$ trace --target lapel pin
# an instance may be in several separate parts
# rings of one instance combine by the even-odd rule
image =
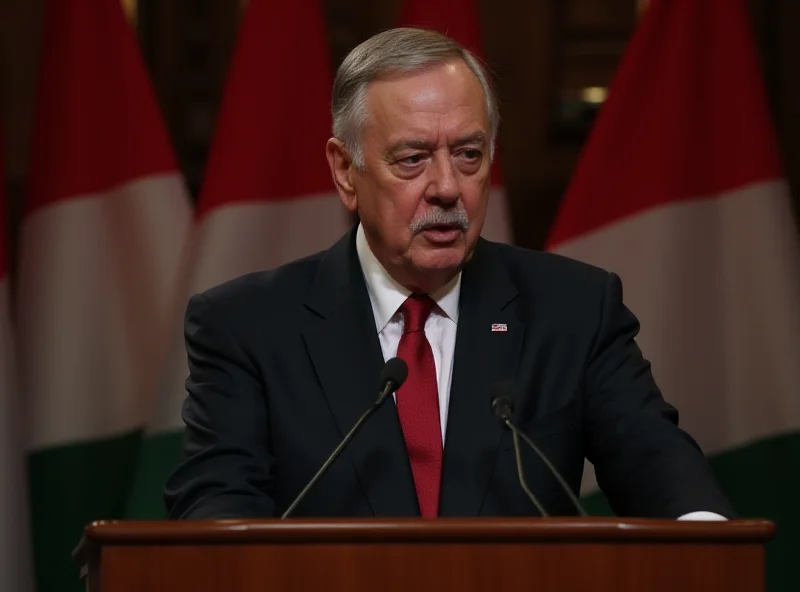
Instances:
[[[494,332],[507,332],[507,324],[503,323],[496,323],[491,325],[491,331]]]

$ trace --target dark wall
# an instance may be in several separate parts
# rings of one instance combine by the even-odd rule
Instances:
[[[530,247],[541,247],[595,112],[592,105],[580,102],[579,91],[588,86],[607,86],[635,24],[640,0],[480,0],[480,10],[487,60],[496,74],[503,119],[500,142],[505,182],[513,210],[517,242]],[[139,0],[135,23],[147,64],[151,72],[180,163],[194,194],[198,190],[243,6],[247,0]],[[0,0],[0,98],[2,102],[7,182],[12,202],[16,202],[24,189],[43,0]],[[752,20],[758,39],[787,173],[792,187],[800,188],[800,80],[791,58],[800,53],[797,29],[800,24],[800,3],[795,0],[750,0]],[[332,67],[336,67],[348,50],[368,36],[395,24],[400,0],[324,0]]]
[[[540,246],[548,229],[591,118],[558,118],[560,101],[574,101],[583,86],[606,86],[636,21],[637,0],[496,0],[479,2],[487,61],[495,73],[503,120],[500,142],[505,181],[514,213],[517,241],[528,246]],[[208,144],[213,135],[213,123],[225,76],[226,66],[235,38],[241,4],[223,0],[140,0],[139,32],[184,170],[194,191],[199,188]],[[336,67],[351,48],[375,32],[396,25],[400,4],[398,0],[375,2],[371,0],[326,0],[325,7],[332,67]]]

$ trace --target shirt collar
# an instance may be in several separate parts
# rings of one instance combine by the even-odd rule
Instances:
[[[357,230],[356,243],[357,253],[364,275],[373,310],[376,325],[379,334],[392,318],[411,292],[391,277],[372,252],[367,242],[363,227],[360,223]],[[456,276],[441,288],[430,295],[444,314],[457,324],[461,279],[461,271]]]

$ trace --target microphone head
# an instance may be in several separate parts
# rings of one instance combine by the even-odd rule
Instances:
[[[399,357],[395,357],[388,360],[382,369],[380,376],[380,390],[383,391],[389,382],[392,384],[391,390],[397,390],[405,381],[408,374],[408,368],[406,363]]]
[[[496,418],[503,422],[511,418],[514,410],[514,404],[516,397],[516,389],[510,382],[499,382],[491,385],[489,390],[492,410]]]

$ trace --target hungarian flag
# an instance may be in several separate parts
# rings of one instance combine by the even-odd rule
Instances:
[[[23,438],[26,433],[21,397],[18,389],[18,385],[10,302],[8,220],[6,213],[5,178],[0,158],[0,591],[29,592],[32,588],[32,579],[27,502],[27,485],[24,442]]]
[[[482,61],[485,59],[477,4],[476,0],[404,0],[400,18],[400,26],[424,28],[434,30],[446,35],[460,44]],[[508,243],[512,242],[512,230],[508,200],[502,184],[502,174],[497,146],[491,170],[491,193],[482,233],[483,237],[489,240]]]
[[[154,394],[156,371],[162,367],[165,341],[176,308],[182,255],[192,220],[192,212],[133,33],[117,0],[54,0],[46,3],[41,64],[37,94],[29,184],[21,231],[17,301],[21,378],[29,419],[31,507],[38,591],[83,589],[70,555],[88,521],[122,516],[137,454],[145,415]]]
[[[800,589],[800,574],[792,564],[800,551],[800,369],[800,243],[778,151],[744,0],[651,0],[623,58],[567,192],[549,240],[548,249],[604,268],[622,276],[626,304],[642,323],[638,340],[666,399],[681,411],[681,425],[700,442],[739,514],[746,516],[764,516],[778,521],[781,533],[769,550],[768,576],[771,583],[795,581],[791,589]],[[595,486],[590,473],[586,492]]]
[[[244,15],[229,74],[198,208],[198,231],[189,284],[183,303],[193,294],[246,273],[266,270],[329,247],[350,228],[349,216],[336,195],[325,155],[325,144],[331,135],[330,102],[332,75],[320,0],[250,0]],[[145,453],[129,511],[130,517],[153,518],[164,515],[162,492],[165,479],[179,462],[183,427],[181,405],[186,396],[185,384],[188,368],[180,316],[173,327],[172,349],[159,392],[156,413],[145,443]]]

